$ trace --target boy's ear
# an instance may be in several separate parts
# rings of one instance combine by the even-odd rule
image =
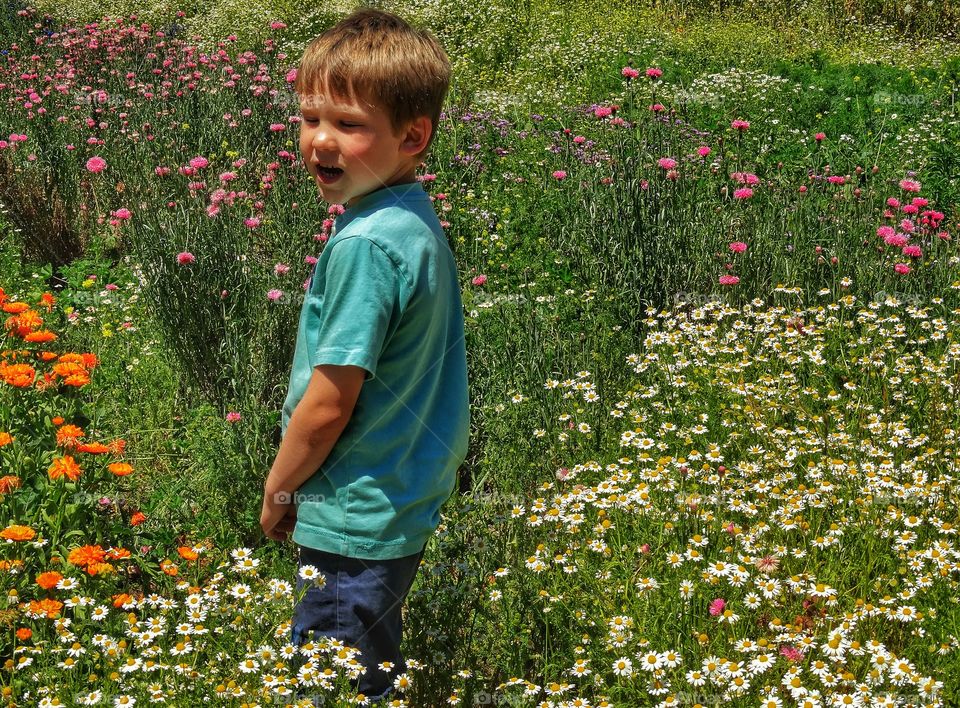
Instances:
[[[429,117],[425,116],[419,116],[411,121],[407,126],[401,146],[401,150],[411,156],[422,153],[426,148],[429,142],[432,132],[432,123]]]

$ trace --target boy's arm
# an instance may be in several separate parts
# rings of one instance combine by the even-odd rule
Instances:
[[[297,489],[320,468],[334,446],[351,416],[365,376],[364,368],[353,366],[320,365],[314,368],[307,390],[291,416],[276,458],[266,480],[260,525],[267,536],[275,540],[285,540],[292,531],[296,516],[292,498]]]

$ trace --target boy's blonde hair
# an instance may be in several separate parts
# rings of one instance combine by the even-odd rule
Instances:
[[[450,84],[451,65],[443,48],[429,31],[414,28],[394,14],[371,8],[365,8],[355,12],[313,40],[305,49],[293,86],[300,97],[307,97],[319,91],[350,99],[365,99],[378,105],[387,112],[396,136],[409,121],[424,115],[430,118],[433,127],[425,153],[435,137],[444,100]]]

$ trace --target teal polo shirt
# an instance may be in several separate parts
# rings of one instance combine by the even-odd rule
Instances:
[[[367,372],[351,417],[324,464],[297,492],[298,516],[292,539],[299,545],[355,558],[385,560],[419,553],[439,523],[441,506],[454,490],[457,469],[466,457],[469,429],[469,404],[462,304],[455,260],[428,195],[417,182],[381,188],[361,198],[336,219],[333,233],[316,265],[302,306],[288,394],[282,411],[282,432],[309,384],[314,367],[327,364],[360,366]]]

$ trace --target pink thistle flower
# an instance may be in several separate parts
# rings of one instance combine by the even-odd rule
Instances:
[[[319,261],[316,257],[308,255],[304,258],[304,262],[309,265],[313,266],[314,265]]]
[[[815,142],[816,140],[818,143],[823,141],[826,137],[825,133],[821,132],[819,132],[814,135]]]
[[[594,109],[594,113],[595,117],[600,118],[605,118],[610,116],[613,112],[612,108],[608,106],[601,106]]]
[[[836,175],[832,175],[827,177],[828,183],[832,184],[841,185],[845,184],[846,180],[844,176]]]
[[[876,232],[877,236],[884,238],[894,235],[895,231],[893,227],[888,225],[885,225],[878,228]]]
[[[709,614],[712,616],[717,616],[723,613],[726,606],[725,600],[721,598],[716,598],[710,603],[709,608]]]
[[[298,72],[296,68],[291,68],[287,73],[284,80],[288,83],[292,83],[296,81],[297,74]]]
[[[791,645],[785,645],[780,648],[779,653],[789,661],[794,663],[802,661],[804,657],[804,653]]]
[[[219,213],[221,209],[219,205],[215,203],[213,203],[207,206],[206,212],[209,218],[215,218]]]
[[[655,67],[650,67],[646,69],[645,74],[648,78],[656,79],[662,76],[663,72],[661,68]]]
[[[270,23],[270,30],[278,30],[286,28],[287,26],[284,22],[275,21]]]
[[[898,248],[901,248],[907,244],[910,238],[906,234],[900,233],[894,233],[883,237],[884,241],[887,245]]]
[[[234,423],[238,422],[242,419],[242,415],[238,412],[233,411],[226,413],[225,420],[229,423]]]
[[[922,257],[922,249],[917,245],[905,245],[902,250],[903,255],[910,257],[917,258]]]
[[[471,282],[475,286],[480,286],[484,285],[487,281],[487,275],[481,274],[473,278]]]
[[[702,157],[707,157],[712,151],[710,147],[706,146],[701,146],[697,149],[697,153]]]
[[[893,208],[897,208],[900,206],[900,202],[896,197],[891,197],[886,200],[887,206]]]
[[[658,163],[659,167],[666,170],[670,170],[676,167],[677,163],[674,159],[667,157],[658,159]]]
[[[274,123],[269,126],[269,130],[272,132],[280,132],[284,131],[286,126],[280,123]]]
[[[557,170],[552,173],[553,177],[559,181],[564,180],[567,176],[567,172],[562,170]]]
[[[915,215],[919,213],[919,207],[912,204],[902,205],[901,211],[906,214],[911,215]]]
[[[195,170],[204,168],[209,165],[209,161],[206,157],[198,156],[193,158],[189,161],[189,165]]]
[[[338,215],[342,215],[345,211],[344,205],[337,204],[333,204],[328,207],[328,213],[335,216]],[[437,197],[439,200],[440,196],[438,193]]]
[[[947,232],[946,231],[942,231],[937,234],[937,237],[944,241],[949,241],[952,239],[951,235]]]
[[[741,131],[747,131],[750,127],[750,123],[747,121],[739,119],[731,121],[731,128]]]
[[[894,268],[895,272],[901,275],[905,275],[909,274],[912,270],[910,266],[904,263],[895,263]]]
[[[921,184],[917,181],[908,179],[904,179],[899,182],[900,188],[908,192],[919,192],[921,189]]]
[[[86,165],[85,164],[87,170],[92,173],[101,173],[107,166],[107,162],[102,157],[94,156],[87,160]]]
[[[621,69],[621,75],[630,80],[637,78],[639,75],[639,71],[632,67],[626,66]]]
[[[746,251],[748,247],[746,243],[741,241],[730,242],[729,246],[730,250],[736,253],[742,253]]]
[[[274,267],[274,274],[278,276],[282,276],[289,272],[290,266],[283,263],[277,263]]]
[[[915,197],[911,200],[911,204],[916,207],[926,207],[929,203],[928,199],[920,197]]]
[[[121,208],[111,213],[115,218],[121,220],[128,220],[131,218],[132,214],[130,210],[126,208]]]
[[[118,290],[118,286],[117,285],[112,283],[108,283],[108,284],[104,286],[107,291],[114,291]]]
[[[752,197],[754,192],[751,188],[747,187],[743,187],[734,191],[734,198],[738,200],[744,200],[748,199]]]
[[[278,289],[272,289],[267,292],[267,297],[271,302],[275,302],[279,300],[283,295],[283,291]]]
[[[719,277],[719,284],[726,286],[732,286],[737,284],[741,281],[738,276],[726,274]]]
[[[191,264],[195,262],[196,258],[192,253],[184,251],[178,254],[176,258],[179,265],[183,266]]]
[[[256,217],[252,217],[244,219],[244,225],[250,229],[254,229],[258,227],[261,223],[260,219]]]
[[[667,109],[661,103],[655,103],[648,107],[651,111],[656,113],[663,112]]]

